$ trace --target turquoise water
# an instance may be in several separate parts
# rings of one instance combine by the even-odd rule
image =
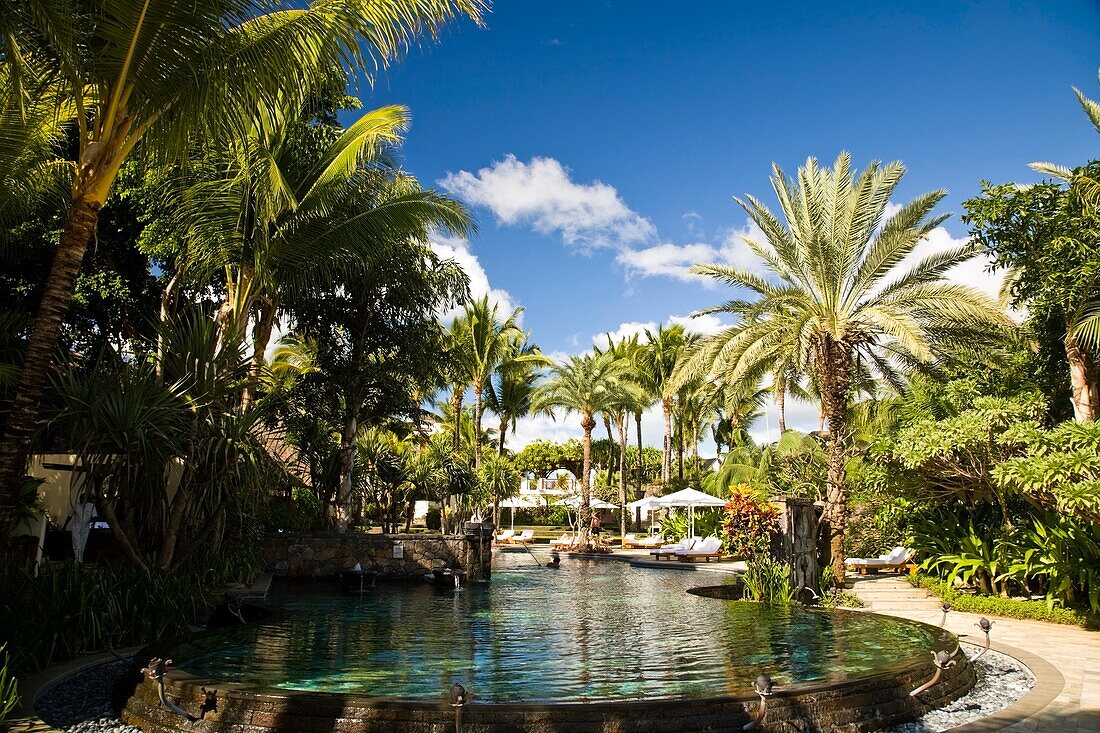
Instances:
[[[194,674],[265,687],[336,692],[409,699],[440,699],[455,681],[464,684],[478,702],[514,702],[689,697],[750,692],[752,680],[764,671],[780,684],[835,680],[875,672],[952,645],[947,635],[934,627],[863,613],[778,609],[758,604],[701,598],[684,592],[691,586],[723,583],[721,574],[630,568],[626,563],[566,559],[558,571],[537,568],[529,555],[498,555],[492,583],[456,591],[429,585],[385,585],[361,596],[291,592],[271,599],[291,612],[271,624],[243,628],[190,643],[172,652],[177,667]]]

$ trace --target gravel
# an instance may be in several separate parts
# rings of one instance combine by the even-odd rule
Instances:
[[[110,688],[128,667],[128,662],[112,661],[92,667],[66,679],[46,692],[38,701],[36,711],[45,722],[66,733],[142,733],[138,728],[122,724],[112,711],[109,701]],[[991,651],[974,663],[978,680],[971,692],[943,708],[931,711],[916,721],[887,729],[885,733],[938,733],[988,715],[1009,705],[1024,695],[1035,683],[1034,678],[1024,665],[1010,657]],[[968,647],[970,655],[976,653],[973,647]]]
[[[989,715],[1012,704],[1034,686],[1035,679],[1026,667],[1013,658],[990,650],[974,663],[976,674],[976,682],[971,692],[946,706],[929,712],[916,721],[886,729],[885,733],[938,733]],[[977,653],[975,647],[967,646],[963,648],[972,656]]]
[[[59,730],[71,733],[142,733],[138,728],[122,724],[112,710],[109,699],[111,689],[115,682],[128,668],[130,662],[112,661],[94,666],[67,678],[47,691],[37,701],[36,712],[42,720]]]

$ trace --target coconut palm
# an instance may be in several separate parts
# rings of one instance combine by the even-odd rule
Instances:
[[[123,163],[138,152],[151,159],[170,160],[184,154],[191,140],[231,140],[254,128],[257,119],[272,124],[284,109],[297,109],[326,83],[333,67],[343,64],[368,73],[394,57],[423,32],[433,33],[460,13],[479,21],[484,7],[481,0],[319,0],[307,6],[259,0],[148,0],[142,3],[81,0],[1,0],[0,34],[5,40],[2,60],[9,81],[25,99],[33,91],[27,80],[38,80],[57,90],[58,114],[66,114],[78,131],[77,168],[55,258],[27,344],[24,367],[0,448],[0,538],[8,534],[14,501],[25,467],[38,409],[64,317],[87,246]]]
[[[604,352],[573,356],[567,361],[552,368],[549,378],[539,389],[535,402],[538,409],[562,408],[580,414],[583,433],[583,466],[581,480],[581,504],[578,510],[580,528],[574,545],[582,550],[590,548],[590,488],[592,432],[596,425],[595,415],[612,410],[621,399],[625,383],[629,378],[629,364],[611,354]]]
[[[498,455],[504,456],[506,436],[509,429],[514,433],[519,419],[534,413],[533,402],[540,376],[540,368],[541,364],[523,357],[539,354],[538,347],[527,343],[515,342],[513,350],[497,368],[494,377],[488,384],[485,391],[485,401],[490,410],[499,417]]]
[[[1010,322],[992,299],[973,288],[943,279],[948,270],[978,254],[978,246],[966,244],[926,256],[909,266],[898,267],[945,217],[930,214],[946,192],[936,191],[918,197],[887,218],[884,212],[906,169],[901,163],[872,164],[856,178],[847,153],[842,153],[831,169],[821,167],[811,157],[793,182],[775,165],[772,180],[786,224],[755,198],[736,199],[767,237],[767,243],[744,240],[770,270],[770,279],[749,271],[719,264],[697,265],[692,271],[755,294],[755,300],[736,299],[709,311],[733,315],[734,324],[706,340],[689,356],[688,374],[718,371],[732,381],[775,362],[778,351],[793,342],[819,383],[831,437],[828,472],[827,506],[834,575],[842,582],[844,574],[843,542],[847,499],[845,468],[847,453],[846,416],[857,365],[863,363],[889,384],[901,385],[899,368],[929,362],[963,339],[973,343]]]
[[[1100,206],[1100,179],[1086,174],[1080,169],[1075,171],[1063,165],[1046,162],[1030,163],[1030,167],[1042,173],[1064,180],[1071,184],[1071,189],[1084,201],[1094,206]],[[1073,90],[1083,110],[1096,131],[1100,133],[1100,103],[1088,97],[1074,86]]]
[[[672,419],[674,404],[674,396],[666,388],[670,382],[678,361],[684,350],[687,339],[683,326],[677,324],[668,327],[660,326],[655,330],[646,329],[645,334],[647,341],[640,353],[637,361],[642,384],[648,392],[661,402],[664,425],[662,471],[661,480],[667,484],[671,476],[672,430]]]
[[[647,394],[637,379],[632,367],[632,358],[637,345],[636,335],[630,339],[624,338],[616,342],[609,335],[606,353],[624,365],[625,373],[618,381],[618,388],[603,413],[610,424],[614,424],[618,440],[618,486],[620,513],[620,535],[626,535],[626,507],[627,501],[626,480],[627,422],[630,415],[638,415],[648,406],[649,402]],[[597,347],[597,354],[602,351]]]
[[[527,338],[517,323],[523,308],[516,308],[506,317],[501,317],[499,303],[490,303],[487,295],[477,299],[466,303],[462,317],[465,323],[463,331],[468,382],[473,391],[474,401],[475,440],[474,447],[475,470],[481,466],[480,439],[486,389],[495,370],[507,361],[514,365],[524,364],[541,365],[550,362],[538,352],[518,353],[517,349]]]

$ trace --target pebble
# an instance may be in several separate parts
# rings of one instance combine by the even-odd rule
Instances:
[[[115,715],[109,701],[110,691],[115,682],[129,667],[129,662],[113,661],[93,666],[67,678],[50,689],[37,700],[36,713],[45,722],[61,731],[68,733],[141,733],[138,728],[123,724]]]
[[[129,666],[126,662],[112,661],[84,670],[53,687],[39,699],[35,711],[45,722],[66,733],[141,733],[140,729],[121,723],[112,711],[109,701],[110,688]],[[977,680],[971,692],[943,708],[931,711],[916,721],[886,729],[885,733],[938,733],[991,714],[1015,702],[1034,686],[1035,680],[1027,668],[1011,657],[990,651],[974,663]]]
[[[1035,679],[1026,667],[1013,658],[990,650],[974,663],[976,674],[976,682],[971,692],[942,708],[930,711],[916,721],[888,728],[882,733],[939,733],[989,715],[1015,702],[1034,686]],[[976,654],[972,647],[965,647],[970,655]]]

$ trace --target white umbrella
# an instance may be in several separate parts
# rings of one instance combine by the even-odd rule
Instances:
[[[592,509],[618,509],[618,505],[607,502],[594,497],[589,500],[589,507]],[[577,496],[572,496],[561,500],[558,504],[574,509],[580,508],[583,500]]]
[[[708,507],[724,507],[727,502],[717,497],[691,488],[687,488],[658,498],[653,502],[653,506],[662,507],[687,507],[689,519],[689,536],[694,536],[694,510],[695,506]]]
[[[649,496],[627,504],[627,508],[638,516],[637,521],[641,522],[640,514],[646,514],[650,516],[651,522],[651,533],[653,530],[655,519],[654,509],[658,508],[655,504],[660,497]]]
[[[503,508],[510,508],[511,527],[514,531],[515,508],[533,508],[538,506],[538,502],[522,496],[511,497],[500,502],[499,506]]]

